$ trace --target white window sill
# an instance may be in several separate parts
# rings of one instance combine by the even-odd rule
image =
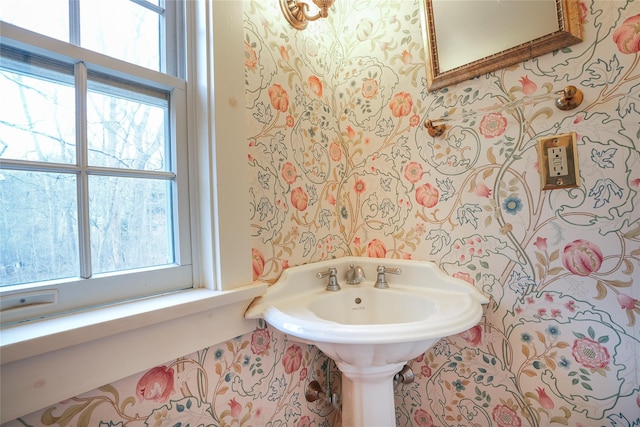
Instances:
[[[1,423],[6,422],[106,384],[246,333],[255,328],[255,321],[245,321],[243,314],[252,299],[263,294],[267,287],[267,283],[257,283],[226,291],[214,291],[206,289],[196,289],[102,308],[40,321],[11,326],[0,331],[0,357],[1,365],[0,402]]]

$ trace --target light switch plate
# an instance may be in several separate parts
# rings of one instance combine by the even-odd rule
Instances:
[[[538,161],[542,190],[549,190],[576,187],[580,185],[580,178],[578,166],[578,162],[576,136],[575,131],[570,133],[540,138],[538,144]]]

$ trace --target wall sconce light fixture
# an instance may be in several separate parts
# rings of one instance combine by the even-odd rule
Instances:
[[[307,3],[295,0],[280,0],[280,7],[287,21],[295,28],[299,30],[302,30],[306,28],[309,21],[314,21],[320,18],[326,18],[328,15],[328,10],[333,4],[334,0],[312,0],[313,2],[319,9],[318,14],[311,16],[307,14],[309,7]]]

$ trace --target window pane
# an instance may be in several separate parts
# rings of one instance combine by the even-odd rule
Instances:
[[[0,169],[0,266],[0,285],[7,285],[79,276],[76,191],[76,175],[5,170]]]
[[[129,178],[105,176],[90,176],[89,184],[92,264],[94,273],[102,273],[169,264],[174,262],[172,224],[171,181],[136,178]]]
[[[69,9],[68,11],[69,0],[0,0],[0,20],[22,27],[41,34],[67,42],[69,41]]]
[[[123,97],[90,90],[88,94],[88,104],[87,108],[89,164],[93,166],[159,171],[169,170],[167,155],[168,100],[155,100],[156,105],[140,100],[128,99]],[[136,93],[130,92],[130,97],[135,97]]]
[[[0,91],[2,98],[0,105],[0,158],[74,164],[76,157],[75,130],[75,97],[73,87],[68,84],[72,77],[46,69],[33,66],[15,67],[13,62],[3,57],[0,63]]]
[[[129,0],[117,0],[101,1],[92,0],[81,2],[80,9],[81,46],[138,65],[158,71],[164,71],[160,64],[161,19],[160,15]]]

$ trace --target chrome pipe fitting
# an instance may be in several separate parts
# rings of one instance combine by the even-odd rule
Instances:
[[[322,389],[322,388],[316,379],[307,385],[305,392],[305,398],[307,402],[313,402],[320,399],[325,399],[327,395]]]
[[[404,365],[400,372],[395,374],[393,379],[394,389],[401,384],[408,384],[413,382],[415,377],[413,372],[410,366]]]

